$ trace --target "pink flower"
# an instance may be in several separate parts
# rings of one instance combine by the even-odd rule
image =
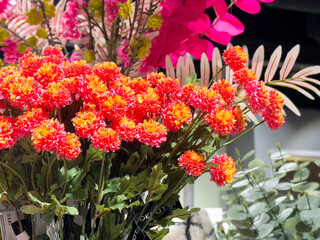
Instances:
[[[131,58],[129,56],[128,58],[129,52],[129,42],[128,40],[124,40],[120,46],[116,49],[116,54],[117,52],[118,56],[125,65],[126,68],[129,67],[130,62]]]
[[[4,62],[8,64],[15,64],[19,58],[23,56],[23,54],[19,53],[17,47],[20,42],[16,42],[11,40],[12,39],[8,39],[4,41],[5,47],[1,47],[3,48],[1,49],[4,53]]]
[[[79,13],[80,8],[79,4],[75,1],[72,1],[72,0],[67,3],[67,7],[62,17],[62,24],[64,27],[64,38],[69,39],[67,40],[72,40],[80,38],[81,34],[79,32],[77,27],[78,25],[77,16]]]
[[[273,0],[236,0],[234,4],[242,10],[248,13],[253,14],[259,13],[261,9],[260,2],[262,2],[269,3],[275,1]]]
[[[7,8],[11,6],[10,2],[8,1],[10,0],[0,0],[0,15],[6,12]]]
[[[105,2],[105,10],[108,22],[113,22],[111,21],[115,20],[117,14],[119,9],[117,3],[123,3],[127,1],[125,0],[104,0]]]

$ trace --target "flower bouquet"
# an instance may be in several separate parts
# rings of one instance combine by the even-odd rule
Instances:
[[[269,91],[265,84],[256,80],[254,72],[246,67],[247,55],[239,46],[227,49],[223,54],[224,60],[234,72],[234,84],[224,80],[212,81],[207,86],[197,85],[197,79],[190,78],[185,86],[181,86],[177,79],[167,77],[161,73],[151,73],[145,78],[130,78],[122,74],[117,66],[111,62],[98,63],[92,67],[84,61],[70,61],[64,57],[61,49],[54,47],[47,47],[41,56],[29,53],[20,58],[18,66],[3,67],[0,71],[2,104],[1,127],[1,193],[2,199],[17,209],[18,200],[25,204],[19,208],[25,213],[31,215],[31,223],[35,213],[42,213],[47,224],[56,221],[60,223],[60,239],[83,236],[90,239],[128,239],[159,238],[169,231],[165,228],[159,229],[154,227],[160,226],[164,227],[172,223],[172,218],[177,217],[185,218],[191,213],[187,208],[178,208],[179,192],[187,183],[191,183],[204,172],[209,172],[212,179],[219,187],[231,182],[236,171],[234,160],[225,154],[214,154],[222,147],[227,145],[243,135],[247,124],[245,115],[249,112],[262,115],[263,120],[246,131],[249,131],[265,121],[272,130],[278,129],[285,122],[281,111],[284,105],[280,93],[273,89]],[[81,220],[79,225],[71,224],[73,230],[63,232],[65,215],[79,216]],[[237,137],[227,141],[232,134]],[[23,231],[22,223],[19,230]]]

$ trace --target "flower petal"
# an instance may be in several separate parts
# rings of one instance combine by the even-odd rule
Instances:
[[[241,9],[242,10],[246,12],[251,14],[255,14],[261,11],[260,3],[256,0],[236,0],[235,5]]]
[[[234,16],[228,13],[223,16],[216,19],[214,23],[214,27],[217,31],[226,32],[230,34],[231,36],[235,36],[240,34],[244,32],[244,26],[240,20],[239,20]]]
[[[212,40],[218,43],[223,45],[227,45],[231,40],[231,36],[230,34],[226,32],[219,31],[215,30],[217,29],[211,28],[206,32],[206,36]]]
[[[196,33],[201,34],[203,34],[206,30],[210,28],[211,23],[210,19],[207,14],[203,14],[200,18],[195,21],[191,22],[188,24],[188,28]]]

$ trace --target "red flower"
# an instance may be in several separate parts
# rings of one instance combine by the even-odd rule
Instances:
[[[247,55],[240,46],[234,46],[236,47],[231,47],[225,50],[223,54],[223,58],[226,63],[233,71],[237,71],[245,67],[247,62]]]
[[[52,111],[53,107],[56,107],[58,109],[67,105],[69,105],[73,102],[71,94],[65,81],[61,81],[57,82],[50,82],[45,92],[43,93],[42,98],[42,103],[43,107],[47,107],[48,111]]]
[[[266,108],[269,103],[269,98],[268,91],[263,81],[257,81],[259,82],[254,81],[244,86],[244,88],[247,92],[246,97],[250,98],[249,99],[248,103],[250,106],[254,114],[260,113],[262,110]]]
[[[86,61],[82,60],[79,61],[67,62],[64,63],[64,69],[63,69],[65,77],[79,77],[88,75],[92,75],[92,70],[90,66]]]
[[[209,166],[211,178],[210,180],[215,182],[218,186],[224,186],[228,183],[232,183],[234,176],[236,172],[236,166],[232,158],[230,157],[226,154],[222,154],[220,155],[216,155],[214,159],[210,161],[216,164],[219,164],[219,167],[217,167]]]
[[[233,101],[235,99],[235,95],[237,90],[237,88],[235,85],[231,85],[230,82],[227,81],[223,79],[224,80],[218,80],[217,82],[213,83],[211,87],[209,88],[215,91],[219,94],[220,94],[222,98],[226,103],[228,105],[230,105]]]
[[[204,86],[202,86],[198,88],[190,95],[188,102],[189,103],[196,109],[201,109],[202,111],[206,111],[210,112],[217,107],[226,105],[220,94],[215,91]]]
[[[179,164],[179,166],[187,168],[186,169],[186,173],[196,177],[201,176],[205,169],[206,163],[204,154],[198,153],[194,151],[187,151],[183,155],[182,154],[178,160]]]
[[[145,79],[141,78],[136,78],[129,81],[127,85],[137,94],[140,94],[147,91],[151,86],[151,83]]]
[[[219,134],[222,136],[229,134],[230,134],[234,126],[235,122],[232,112],[229,111],[220,107],[217,107],[216,109],[212,111],[207,115],[205,117],[205,122],[209,125],[211,129],[213,129],[215,134]]]
[[[179,102],[171,102],[173,103],[169,103],[162,113],[162,122],[168,129],[173,131],[176,132],[181,128],[182,128],[184,123],[190,124],[192,119],[191,108],[190,110],[189,106],[183,103]]]
[[[39,108],[34,108],[31,110],[23,113],[25,114],[18,116],[17,120],[15,123],[15,125],[19,133],[19,135],[23,137],[28,135],[32,130],[40,125],[42,121],[50,119],[49,118],[49,116],[43,109]]]
[[[166,78],[166,76],[162,73],[153,73],[155,72],[151,73],[147,76],[147,81],[149,81],[151,83],[152,87],[156,87],[157,86],[159,81],[164,78]]]
[[[166,127],[155,121],[151,119],[148,121],[144,120],[144,122],[137,125],[136,134],[136,139],[145,144],[154,147],[152,146],[160,147],[161,144],[167,140],[166,135],[167,135],[167,131]]]
[[[13,146],[19,138],[15,127],[14,126],[14,119],[13,119],[10,117],[8,117],[0,115],[0,150],[9,148]]]
[[[81,144],[77,135],[73,133],[67,133],[64,138],[60,141],[58,146],[57,149],[57,155],[60,155],[61,153],[61,157],[66,159],[67,160],[73,160],[77,158],[81,152]]]
[[[60,81],[63,77],[63,73],[62,69],[55,64],[54,64],[50,62],[44,62],[34,75],[35,80],[38,82],[45,88],[47,87],[49,83],[54,82]]]
[[[125,116],[125,112],[127,111],[127,102],[119,95],[114,94],[110,94],[101,99],[100,110],[103,117],[106,118],[111,121],[114,120],[121,118],[124,116]]]
[[[240,107],[238,106],[232,106],[230,110],[231,110],[232,113],[235,120],[234,125],[232,129],[231,134],[234,135],[238,134],[244,131],[247,125],[246,121],[246,117],[243,113]]]
[[[96,112],[92,110],[88,110],[82,109],[80,112],[76,113],[76,118],[75,116],[72,120],[74,127],[75,125],[76,134],[84,138],[91,138],[96,131],[101,127],[102,127],[106,126],[105,122],[101,115]]]
[[[101,150],[105,150],[107,152],[111,151],[114,152],[114,151],[119,149],[120,147],[121,141],[118,134],[112,129],[110,128],[101,127],[95,133],[92,138],[92,143],[93,147],[95,147]]]
[[[246,85],[254,81],[256,81],[257,77],[253,70],[246,67],[239,70],[234,73],[234,82],[237,82],[235,83]]]
[[[101,80],[107,82],[111,82],[120,81],[121,74],[120,70],[116,64],[112,62],[104,62],[102,63],[96,64],[93,68],[93,73],[98,76]]]

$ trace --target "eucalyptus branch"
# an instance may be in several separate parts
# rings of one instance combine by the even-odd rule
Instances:
[[[238,139],[244,135],[251,131],[258,126],[265,122],[263,119],[262,121],[255,125],[250,128],[244,132],[240,134],[236,137],[231,140],[230,141],[223,144],[222,147],[224,147],[230,144]]]
[[[45,12],[45,3],[42,1],[38,1],[40,5],[40,8],[43,14],[44,19],[46,27],[47,27],[49,33],[49,37],[47,38],[50,46],[51,44],[52,46],[56,43],[54,43],[54,38],[50,24]]]

